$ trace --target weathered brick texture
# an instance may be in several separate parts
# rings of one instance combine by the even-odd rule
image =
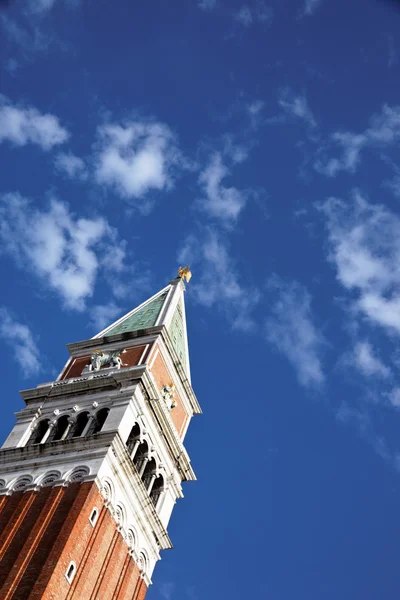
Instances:
[[[91,483],[74,483],[66,487],[43,488],[39,491],[20,492],[3,498],[0,507],[0,600],[143,600],[147,589],[136,564],[132,558],[112,516],[106,507],[96,485]],[[65,574],[71,561],[76,562],[77,572],[71,584],[67,581]],[[94,528],[90,523],[89,517],[94,507],[100,512]]]
[[[156,383],[158,390],[161,391],[162,387],[169,384],[173,379],[162,357],[161,352],[159,352],[156,357],[152,365],[151,371]],[[184,407],[181,398],[177,392],[174,398],[176,406],[170,413],[173,422],[180,437],[183,437],[187,425],[188,415]]]

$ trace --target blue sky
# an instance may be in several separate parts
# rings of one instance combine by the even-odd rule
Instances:
[[[237,2],[232,0],[148,0],[144,2],[93,0],[0,1],[0,233],[2,294],[0,317],[3,386],[2,438],[11,430],[14,412],[23,406],[17,391],[55,378],[67,358],[65,343],[86,339],[167,284],[180,264],[191,263],[194,275],[186,295],[193,385],[205,413],[194,420],[186,441],[199,482],[185,485],[185,500],[178,503],[169,528],[175,550],[165,553],[155,572],[148,600],[201,600],[255,598],[274,600],[390,600],[399,598],[400,514],[400,383],[400,264],[400,101],[399,97],[400,3],[381,0],[282,0]]]

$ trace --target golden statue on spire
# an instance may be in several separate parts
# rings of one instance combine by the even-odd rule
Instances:
[[[186,279],[187,284],[190,280],[192,276],[192,274],[190,270],[190,265],[186,265],[185,267],[179,267],[178,272],[178,276],[182,279]]]

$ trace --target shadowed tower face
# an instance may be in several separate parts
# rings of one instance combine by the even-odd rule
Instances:
[[[144,303],[89,340],[69,345],[70,357],[57,380],[22,392],[26,407],[17,414],[17,422],[0,451],[0,599],[5,600],[73,600],[144,599],[161,550],[172,548],[167,528],[176,500],[182,497],[182,482],[196,479],[183,443],[192,416],[201,412],[191,385],[185,312],[183,272],[180,276]]]

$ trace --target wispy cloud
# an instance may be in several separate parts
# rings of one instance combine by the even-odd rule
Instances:
[[[361,157],[362,151],[368,147],[383,148],[387,147],[400,140],[400,106],[392,106],[384,105],[380,113],[373,116],[370,121],[370,125],[363,133],[356,133],[341,131],[333,133],[328,145],[320,149],[319,153],[323,156],[318,157],[314,164],[315,169],[322,174],[332,177],[336,176],[341,171],[346,171],[350,173],[354,173],[361,162]],[[340,157],[327,157],[333,148],[338,148],[340,152]]]
[[[14,105],[4,96],[0,96],[0,142],[4,141],[8,141],[17,146],[23,146],[30,143],[38,145],[44,150],[49,150],[57,145],[63,144],[69,137],[69,133],[65,128],[61,126],[57,117],[51,114],[42,114],[36,108]]]
[[[174,591],[175,591],[175,587],[176,587],[174,582],[165,582],[160,585],[160,593],[161,597],[165,600],[172,600]]]
[[[368,377],[376,376],[386,378],[390,376],[390,370],[376,355],[372,346],[368,341],[360,341],[355,344],[353,358],[354,365],[362,372],[362,374]]]
[[[41,278],[49,288],[60,295],[66,307],[78,310],[84,310],[88,298],[92,296],[100,268],[107,270],[108,257],[115,252],[119,255],[120,269],[123,269],[123,245],[117,241],[115,232],[103,218],[76,218],[69,210],[69,206],[57,200],[51,200],[47,209],[38,209],[27,199],[16,193],[9,193],[0,197],[0,237],[3,252],[7,252],[18,264],[22,268]],[[112,274],[116,275],[114,264]]]
[[[228,187],[223,185],[223,180],[230,175],[230,171],[223,162],[221,153],[217,152],[212,155],[209,163],[205,169],[200,173],[199,180],[200,185],[205,192],[205,196],[197,203],[200,208],[205,211],[212,217],[219,219],[229,225],[233,224],[237,219],[244,207],[248,198],[249,192],[245,190],[240,190],[232,185]]]
[[[144,211],[148,211],[151,205],[150,201],[143,200],[148,192],[172,189],[175,174],[180,170],[187,167],[186,162],[178,148],[174,133],[163,123],[134,121],[122,125],[116,124],[108,124],[99,128],[95,159],[95,175],[98,183],[106,186],[115,191],[122,197],[135,201],[142,200],[136,205]]]
[[[5,307],[0,307],[0,331],[2,339],[12,348],[13,354],[15,359],[20,366],[24,376],[28,376],[39,373],[41,367],[40,352],[32,333],[28,326],[19,322],[11,314]]]
[[[214,9],[217,5],[217,0],[198,0],[198,4],[197,2],[199,8],[206,11],[210,11]]]
[[[317,9],[322,3],[322,0],[305,0],[303,11],[303,15],[311,16]]]
[[[66,153],[59,153],[55,158],[54,163],[56,170],[64,174],[68,177],[72,179],[85,180],[88,176],[88,174],[84,160],[76,156],[70,152]]]
[[[305,386],[321,385],[325,379],[322,364],[322,353],[325,343],[324,337],[319,331],[314,323],[311,307],[311,297],[306,288],[298,282],[294,281],[287,282],[275,276],[271,280],[269,284],[269,290],[271,309],[271,315],[266,319],[265,331],[267,340],[286,356],[295,369],[300,383]]]
[[[97,331],[101,331],[107,326],[111,324],[123,311],[115,303],[111,302],[106,304],[91,306],[89,313],[90,317],[90,321],[93,326]]]
[[[309,106],[307,99],[304,94],[296,94],[290,89],[287,88],[281,91],[278,99],[278,103],[285,112],[291,116],[302,120],[309,126],[313,128],[315,127],[317,123]]]
[[[392,332],[400,333],[400,250],[400,217],[382,205],[369,203],[358,191],[350,204],[336,198],[330,198],[319,206],[326,218],[329,244],[329,259],[336,269],[337,278],[343,287],[351,293],[353,309],[374,325],[378,325]]]
[[[268,25],[272,22],[273,16],[273,11],[271,7],[261,0],[260,0],[251,6],[247,4],[242,5],[239,10],[234,13],[235,20],[245,27],[249,27],[255,23],[259,23]]]
[[[196,282],[191,283],[191,292],[199,303],[207,307],[215,306],[224,312],[231,324],[232,328],[244,331],[252,331],[255,326],[252,315],[252,311],[259,300],[259,292],[255,289],[250,289],[242,285],[235,262],[230,255],[228,243],[224,237],[212,228],[205,228],[199,236],[189,235],[178,255],[178,261],[182,263],[189,263],[194,266],[198,265],[200,271]]]

